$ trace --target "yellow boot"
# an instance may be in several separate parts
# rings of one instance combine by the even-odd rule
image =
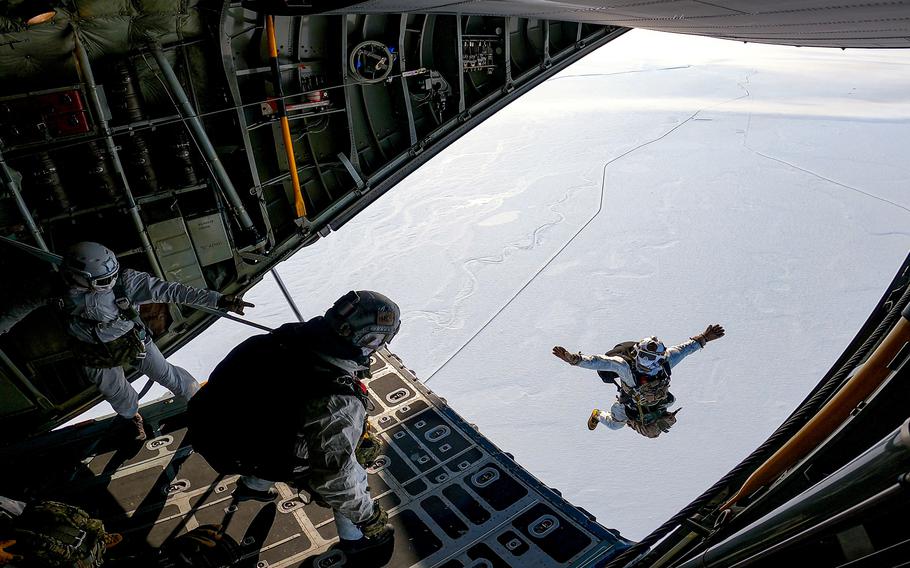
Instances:
[[[599,422],[599,418],[600,410],[595,408],[592,412],[588,420],[587,425],[588,429],[593,431],[597,426]]]

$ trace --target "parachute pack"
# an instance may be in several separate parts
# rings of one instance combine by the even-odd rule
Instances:
[[[675,416],[678,411],[668,412],[666,408],[675,402],[675,397],[669,392],[670,376],[670,369],[666,361],[662,362],[662,370],[652,377],[638,372],[635,363],[635,340],[618,344],[604,355],[622,358],[627,363],[638,386],[633,389],[620,380],[617,373],[610,371],[598,371],[598,375],[606,383],[614,383],[620,391],[619,400],[625,407],[628,419],[627,425],[639,433],[650,438],[656,438],[662,433],[666,433],[677,421]]]

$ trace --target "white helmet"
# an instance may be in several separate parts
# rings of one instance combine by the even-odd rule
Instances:
[[[113,252],[99,243],[91,242],[78,242],[68,248],[63,258],[63,267],[66,275],[72,283],[82,288],[97,291],[111,290],[116,282],[119,269],[119,263]]]
[[[652,335],[639,341],[635,348],[635,359],[638,369],[648,374],[655,374],[660,368],[667,357],[665,344]]]

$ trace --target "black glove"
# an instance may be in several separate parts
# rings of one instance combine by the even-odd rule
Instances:
[[[244,308],[249,307],[255,307],[254,304],[244,301],[240,296],[230,295],[222,295],[217,302],[217,307],[229,311],[236,313],[240,315],[244,315]]]
[[[706,330],[704,332],[693,337],[691,339],[698,341],[702,347],[708,342],[721,338],[725,335],[725,330],[720,324],[712,324],[707,326]]]
[[[577,365],[581,360],[581,353],[571,353],[567,351],[564,347],[560,346],[555,346],[552,351],[553,355],[572,365]]]
[[[374,501],[374,509],[372,515],[366,520],[360,523],[355,523],[366,538],[373,539],[380,539],[386,536],[393,530],[391,525],[388,522],[388,515],[380,506],[378,502]]]

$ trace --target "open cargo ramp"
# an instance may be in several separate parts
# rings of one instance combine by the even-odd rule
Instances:
[[[395,356],[385,351],[374,357],[370,381],[371,420],[386,443],[386,450],[369,471],[370,490],[388,512],[396,531],[390,567],[484,567],[589,566],[613,557],[632,544],[547,488],[483,436],[418,381]],[[278,484],[282,497],[274,503],[234,502],[231,496],[238,476],[219,476],[193,448],[186,435],[184,405],[172,398],[142,408],[148,426],[155,434],[144,442],[129,442],[130,432],[114,419],[94,421],[61,430],[2,452],[3,462],[20,464],[19,468],[5,468],[3,487],[28,487],[30,493],[79,505],[103,519],[108,530],[124,532],[125,542],[110,553],[115,556],[158,546],[166,539],[205,524],[222,524],[243,549],[245,567],[348,567],[342,552],[330,548],[338,540],[331,510],[306,500],[284,484]]]

